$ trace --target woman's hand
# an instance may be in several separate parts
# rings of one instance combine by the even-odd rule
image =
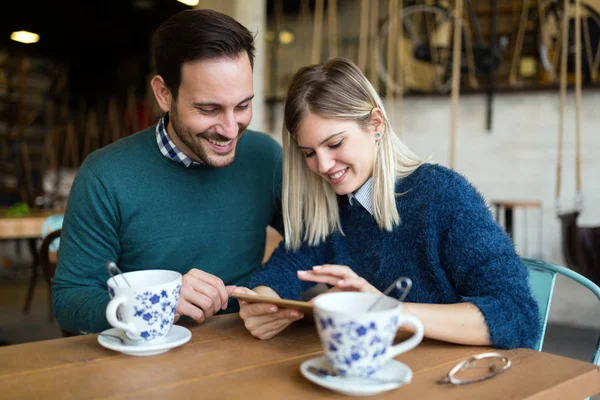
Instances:
[[[240,310],[239,315],[243,320],[248,331],[257,338],[263,340],[271,338],[282,331],[293,322],[304,317],[303,313],[297,310],[289,309],[280,309],[276,305],[264,303],[249,303],[239,300]],[[255,291],[242,287],[236,287],[235,292],[253,295],[257,295],[270,296],[279,298],[276,292],[269,288],[264,286],[258,286]]]
[[[330,291],[356,291],[370,293],[376,293],[380,294],[382,293],[369,283],[363,278],[359,276],[351,269],[347,266],[325,264],[327,265],[314,266],[312,270],[300,271],[297,272],[299,279],[319,283],[324,283],[335,287]]]

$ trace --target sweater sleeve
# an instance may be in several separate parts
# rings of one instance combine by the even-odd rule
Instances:
[[[316,265],[324,264],[322,255],[323,245],[312,247],[304,244],[296,251],[287,251],[283,240],[279,246],[273,253],[271,257],[264,267],[260,269],[254,274],[249,283],[249,287],[254,288],[258,286],[267,286],[274,290],[281,298],[293,300],[299,300],[305,291],[316,284],[315,283],[302,281],[297,276],[297,271],[309,269]]]
[[[55,317],[62,328],[71,332],[88,333],[99,332],[110,327],[105,316],[105,310],[109,300],[106,283],[109,276],[104,267],[106,262],[110,260],[118,262],[120,251],[120,243],[118,235],[119,218],[114,198],[95,174],[90,167],[84,163],[80,169],[71,189],[62,230],[57,269],[52,282],[53,305]]]
[[[441,260],[452,283],[463,301],[474,304],[482,313],[488,326],[490,339],[494,347],[503,348],[534,347],[540,338],[541,330],[537,304],[531,293],[528,278],[528,272],[518,256],[510,239],[495,222],[483,199],[471,185],[460,176],[446,189],[447,195],[444,202],[448,210],[455,209],[445,237],[441,242]]]

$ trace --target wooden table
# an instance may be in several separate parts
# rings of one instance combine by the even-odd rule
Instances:
[[[182,399],[187,398],[210,399],[288,399],[339,398],[343,396],[308,382],[298,370],[303,361],[322,354],[315,326],[309,321],[295,324],[271,340],[260,341],[250,336],[237,314],[215,317],[200,325],[190,326],[193,336],[190,342],[165,354],[148,357],[132,357],[105,349],[98,344],[96,334],[4,347],[0,347],[0,393],[4,400],[29,398],[68,399]],[[600,392],[600,369],[592,364],[558,356],[526,349],[502,351],[511,359],[513,366],[505,373],[487,381],[464,386],[439,385],[435,382],[460,360],[489,348],[454,345],[426,339],[419,347],[398,357],[414,371],[413,383],[372,398],[417,399],[579,399]]]
[[[6,211],[4,209],[0,209],[0,239],[37,239],[41,238],[41,228],[46,218],[53,214],[62,213],[62,211],[38,210],[33,210],[26,216],[5,216],[3,211]]]
[[[514,216],[514,209],[518,208],[529,209],[527,208],[541,209],[542,205],[540,201],[526,201],[504,200],[493,200],[491,204],[495,207],[496,213],[496,221],[499,222],[500,220],[500,215],[502,208],[504,211],[504,227],[506,232],[511,238],[514,242],[514,224],[513,220]],[[540,216],[541,219],[541,213]]]

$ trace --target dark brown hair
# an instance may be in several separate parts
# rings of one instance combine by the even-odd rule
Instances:
[[[254,37],[248,29],[234,19],[224,14],[211,10],[202,9],[200,10],[186,10],[174,15],[160,25],[154,34],[153,41],[153,50],[156,73],[161,76],[169,89],[174,99],[177,99],[178,89],[181,82],[181,70],[184,63],[190,61],[239,57],[242,52],[246,52],[252,66],[254,59]]]

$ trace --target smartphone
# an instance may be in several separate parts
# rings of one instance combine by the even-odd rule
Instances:
[[[305,314],[313,314],[313,303],[308,302],[289,300],[282,299],[268,296],[252,295],[236,292],[231,293],[231,297],[250,303],[265,303],[277,305],[279,308],[295,309]]]

